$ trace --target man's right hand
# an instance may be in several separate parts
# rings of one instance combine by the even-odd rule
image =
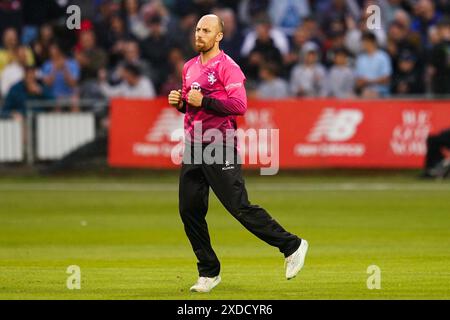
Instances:
[[[182,99],[181,94],[181,90],[173,90],[169,93],[168,97],[168,100],[169,104],[177,108],[178,110],[181,106]]]

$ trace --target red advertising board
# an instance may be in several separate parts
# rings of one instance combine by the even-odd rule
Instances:
[[[429,133],[434,133],[450,126],[450,101],[412,100],[344,100],[326,99],[302,100],[249,100],[249,106],[245,115],[238,120],[239,127],[244,131],[252,130],[258,132],[256,143],[260,149],[267,149],[268,142],[277,140],[264,139],[264,131],[270,137],[273,131],[278,133],[279,163],[280,168],[335,167],[384,168],[417,168],[422,166],[426,149],[425,140]],[[168,105],[165,98],[151,100],[136,100],[114,99],[111,104],[111,122],[110,131],[109,162],[110,166],[128,167],[175,168],[171,155],[179,153],[182,145],[179,141],[172,141],[174,132],[182,133],[183,119],[184,115]],[[252,148],[241,141],[242,149],[248,152]],[[258,157],[258,164],[245,166],[258,167],[262,163]]]

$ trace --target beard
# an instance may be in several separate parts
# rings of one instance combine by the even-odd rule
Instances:
[[[214,46],[214,43],[210,44],[208,44],[204,42],[196,42],[195,48],[196,46],[196,51],[199,53],[206,53],[211,50]]]

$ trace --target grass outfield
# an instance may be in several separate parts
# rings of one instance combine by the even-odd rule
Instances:
[[[177,176],[167,176],[159,179],[151,178],[56,178],[43,180],[38,178],[0,178],[0,299],[430,299],[450,299],[450,183],[419,182],[411,178],[327,178],[248,177],[247,184],[251,201],[264,207],[288,230],[308,239],[310,248],[304,269],[295,280],[285,281],[282,255],[274,248],[267,245],[248,232],[221,207],[214,195],[211,196],[208,220],[213,245],[222,263],[222,283],[209,294],[194,294],[187,291],[197,278],[196,261],[184,232],[177,210]],[[77,264],[81,269],[81,290],[67,290],[66,285],[66,267]],[[381,290],[368,290],[366,284],[368,266],[374,264],[381,268]]]

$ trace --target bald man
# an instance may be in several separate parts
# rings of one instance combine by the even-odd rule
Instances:
[[[246,79],[239,66],[218,47],[223,37],[223,21],[215,15],[205,15],[198,21],[195,32],[195,45],[199,55],[188,61],[184,66],[182,74],[182,89],[170,91],[167,102],[185,114],[185,146],[179,184],[179,209],[184,228],[198,261],[197,265],[199,276],[197,283],[189,289],[193,292],[209,292],[221,281],[220,272],[220,263],[211,245],[206,219],[210,187],[224,206],[244,227],[266,243],[278,248],[285,258],[286,266],[285,274],[287,279],[293,279],[303,266],[309,242],[287,231],[262,208],[249,202],[241,169],[240,160],[237,150],[237,139],[234,133],[237,128],[236,117],[244,114],[247,108],[247,100],[244,84]],[[211,145],[215,147],[211,155],[215,158],[213,163],[207,151],[211,150]],[[220,135],[211,135],[210,132],[221,133]]]

